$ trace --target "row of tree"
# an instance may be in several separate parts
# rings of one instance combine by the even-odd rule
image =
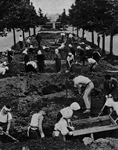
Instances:
[[[22,30],[23,34],[23,38],[25,38],[25,34],[24,33],[25,31],[29,31],[29,36],[30,34],[30,28],[33,28],[34,30],[34,34],[36,34],[35,29],[38,26],[42,24],[44,24],[48,21],[47,17],[43,15],[42,11],[39,7],[39,11],[37,15],[34,5],[33,7],[33,3],[30,2],[30,0],[0,0],[0,30],[3,30],[5,28],[12,30],[13,30],[14,38],[14,44],[16,44],[15,29],[20,28]]]
[[[72,25],[72,26],[77,28],[77,34],[78,32],[78,31],[81,27],[83,30],[83,36],[85,30],[91,32],[92,34],[92,42],[94,45],[94,31],[97,33],[102,35],[102,49],[104,53],[105,51],[105,36],[111,35],[110,36],[110,53],[112,56],[113,52],[113,36],[118,33],[118,0],[75,0],[75,2],[71,7],[69,10],[69,15],[67,16],[64,9],[62,14],[59,16],[58,21],[61,21],[63,25],[68,24]]]

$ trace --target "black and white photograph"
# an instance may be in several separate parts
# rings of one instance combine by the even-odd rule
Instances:
[[[118,150],[118,0],[0,0],[0,150]]]

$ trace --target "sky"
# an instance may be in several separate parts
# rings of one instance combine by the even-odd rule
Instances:
[[[68,10],[70,7],[75,1],[76,0],[32,0],[30,1],[34,3],[33,4],[37,11],[40,7],[42,10],[43,14],[47,14],[46,13],[50,14],[54,14],[58,13],[61,14],[62,13],[64,8],[66,9],[66,12],[68,12]]]

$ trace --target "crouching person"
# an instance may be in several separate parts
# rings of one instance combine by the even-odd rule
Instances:
[[[31,71],[35,73],[37,73],[37,65],[35,61],[30,61],[26,63],[26,68],[25,66],[26,72],[31,72]]]
[[[35,139],[35,140],[40,138],[44,138],[45,137],[42,126],[43,121],[45,114],[46,116],[46,111],[48,110],[45,109],[40,110],[38,113],[36,113],[32,116],[30,126],[29,125],[27,134],[30,139]]]
[[[64,141],[66,141],[66,137],[64,136],[68,135],[72,135],[73,133],[74,127],[73,127],[71,122],[69,118],[61,118],[59,122],[55,124],[54,130],[53,133],[53,137],[57,137],[61,135],[62,135]]]
[[[74,112],[80,109],[80,105],[76,102],[73,102],[71,105],[60,110],[60,111],[57,115],[57,123],[55,125],[54,129],[53,136],[59,136],[60,133],[63,137],[64,142],[66,140],[65,137],[65,136],[69,134],[70,135],[72,135],[72,131],[74,130],[74,127],[73,127],[70,119],[73,115]]]
[[[7,134],[9,134],[9,132],[11,124],[12,117],[11,112],[10,114],[11,109],[9,105],[7,105],[3,107],[0,112],[0,141],[4,142],[5,138],[4,140],[5,136],[4,138],[4,133]]]

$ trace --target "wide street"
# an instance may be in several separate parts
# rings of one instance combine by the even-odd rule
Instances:
[[[11,33],[10,31],[6,37],[1,37],[0,35],[0,51],[5,51],[10,48],[13,44],[13,33],[11,30]],[[115,37],[114,35],[113,46],[113,53],[116,55],[118,55],[118,49],[117,51],[118,43],[118,35],[116,35]],[[106,38],[105,44],[105,48],[108,52],[109,50],[110,37],[108,35]],[[21,31],[17,32],[16,30],[16,42],[18,42],[19,35],[23,33]],[[88,42],[89,41],[91,41],[91,34],[90,32],[86,32]],[[97,35],[95,32],[95,44],[97,44]],[[79,34],[80,38],[82,36],[82,32],[80,29]],[[70,28],[72,27],[68,28],[68,31],[72,32],[72,28]],[[100,41],[100,47],[102,47],[102,38]],[[28,32],[25,32],[25,37],[29,36],[28,35]],[[38,28],[37,27],[36,32],[38,32],[40,28]],[[31,29],[31,36],[33,32]],[[76,34],[76,31],[75,32]]]

